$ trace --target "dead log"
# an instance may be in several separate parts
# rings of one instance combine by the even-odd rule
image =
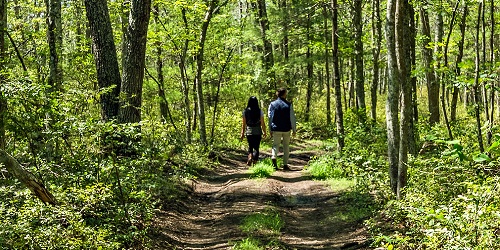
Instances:
[[[0,149],[0,164],[6,167],[7,171],[15,177],[22,183],[30,189],[34,195],[44,202],[53,205],[57,205],[57,202],[55,198],[46,188],[41,181],[40,181],[31,173],[23,168],[21,164],[13,157],[4,151]]]

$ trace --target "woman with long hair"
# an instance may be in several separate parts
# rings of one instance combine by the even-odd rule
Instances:
[[[248,144],[248,154],[247,165],[251,165],[257,162],[259,158],[259,149],[262,138],[266,136],[266,125],[265,125],[263,113],[258,104],[258,100],[255,96],[251,96],[248,101],[247,106],[243,112],[242,118],[241,139],[242,139],[246,136]]]

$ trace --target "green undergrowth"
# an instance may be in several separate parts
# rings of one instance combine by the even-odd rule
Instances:
[[[272,160],[269,158],[264,158],[251,166],[249,169],[251,179],[252,178],[265,178],[269,177],[276,171],[273,166],[272,164]],[[278,164],[283,160],[279,159],[277,160]]]
[[[262,211],[248,215],[243,219],[240,228],[240,229],[249,236],[242,240],[232,244],[234,249],[244,250],[249,249],[255,250],[256,249],[281,249],[278,238],[281,233],[281,229],[285,225],[278,211],[271,207],[269,207]]]

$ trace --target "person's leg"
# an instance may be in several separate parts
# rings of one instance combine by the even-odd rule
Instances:
[[[288,165],[289,153],[290,133],[291,135],[290,131],[288,132],[283,132],[282,136],[283,140],[283,154],[284,152],[283,159],[283,164],[284,166]]]
[[[277,162],[277,156],[279,152],[279,148],[281,140],[281,134],[278,134],[281,132],[273,131],[272,134],[273,139],[272,152],[272,156],[271,156],[273,167],[276,169],[278,169]]]
[[[252,135],[247,135],[246,138],[247,138],[248,146],[248,152],[247,165],[251,165],[252,161],[253,149],[253,140]]]
[[[258,161],[259,157],[259,153],[260,143],[262,139],[262,135],[256,135],[255,138],[255,142],[253,155],[253,159],[254,163]]]

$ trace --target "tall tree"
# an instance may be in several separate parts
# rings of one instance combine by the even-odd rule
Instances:
[[[362,19],[363,7],[363,0],[354,0],[353,18],[354,32],[354,43],[355,65],[356,69],[355,74],[355,84],[356,98],[357,108],[359,109],[358,114],[361,115],[361,120],[364,121],[366,114],[365,94],[364,83],[364,63],[363,56],[364,52],[363,47],[363,24]]]
[[[274,92],[276,88],[275,74],[273,70],[274,62],[273,45],[269,36],[269,21],[267,11],[267,5],[265,0],[257,0],[254,2],[252,2],[252,6],[256,15],[256,19],[258,26],[260,30],[261,39],[263,43],[262,52],[262,61],[264,73],[264,76],[267,82],[265,83],[268,84],[264,87],[263,91],[267,93],[270,99],[274,96]]]
[[[408,154],[412,143],[411,139],[412,129],[411,125],[413,117],[412,114],[413,109],[411,75],[411,39],[412,34],[411,29],[411,7],[408,0],[396,0],[395,23],[395,43],[397,63],[400,78],[401,90],[401,97],[400,136],[398,164],[398,172],[397,191],[396,193],[398,198],[402,198],[402,189],[406,186],[407,180],[408,158]]]
[[[481,18],[483,3],[481,0],[478,7],[478,14],[475,33],[476,37],[475,38],[475,70],[473,90],[474,94],[475,108],[474,107],[475,112],[475,116],[477,128],[477,138],[479,146],[481,152],[484,152],[483,139],[482,134],[480,112],[480,104],[481,104],[479,92],[480,65],[480,49],[479,38],[480,32]]]
[[[373,43],[372,47],[373,63],[373,76],[371,90],[371,116],[372,120],[376,121],[377,99],[377,89],[379,84],[380,74],[380,64],[379,60],[381,48],[382,36],[382,31],[381,33],[382,26],[382,22],[380,16],[380,0],[372,0],[372,13],[371,17],[372,25],[372,39]]]
[[[97,71],[97,80],[100,93],[101,119],[105,121],[115,120],[118,116],[119,105],[118,98],[120,91],[121,80],[118,62],[111,23],[107,4],[107,0],[85,0],[86,15],[93,44],[92,50]]]
[[[343,110],[342,107],[342,99],[339,64],[339,57],[338,48],[339,44],[338,19],[338,5],[337,0],[331,0],[332,14],[332,52],[333,74],[333,85],[335,93],[336,117],[337,144],[339,151],[342,151],[345,145],[344,138]]]
[[[387,93],[386,116],[388,143],[388,155],[389,167],[390,185],[393,192],[397,194],[398,188],[398,172],[400,139],[399,124],[399,118],[398,114],[399,110],[399,93],[400,89],[399,82],[400,82],[399,71],[397,64],[395,34],[395,22],[396,0],[387,0],[386,28],[387,58],[387,83],[388,89]]]
[[[311,12],[308,12],[306,26],[306,42],[307,48],[306,52],[307,72],[307,80],[306,101],[305,118],[305,122],[309,122],[311,101],[313,89],[313,64],[311,46],[312,41],[311,40],[312,35],[311,34]]]
[[[151,0],[132,0],[127,31],[125,35],[126,41],[125,49],[123,52],[124,61],[122,66],[123,70],[122,75],[121,93],[123,97],[120,101],[120,107],[118,117],[119,123],[137,123],[141,121],[142,95],[142,89],[144,76],[146,44],[147,38],[147,32],[149,23],[151,6]]]
[[[198,37],[197,51],[195,56],[196,60],[196,73],[195,80],[197,103],[198,108],[199,126],[200,140],[203,145],[208,145],[206,129],[206,125],[205,106],[203,96],[203,80],[202,76],[204,64],[205,43],[207,36],[207,32],[211,21],[214,15],[215,15],[219,12],[221,7],[225,6],[229,0],[220,3],[216,0],[211,0],[208,4],[200,32],[199,39]]]
[[[323,15],[324,19],[323,21],[323,25],[325,44],[324,58],[325,62],[325,73],[327,92],[326,100],[327,122],[327,126],[330,126],[332,121],[331,114],[331,96],[330,75],[330,68],[329,61],[330,63],[329,57],[330,59],[329,52],[329,46],[331,38],[330,37],[328,27],[328,19],[329,15],[327,5],[326,3],[324,6],[323,4]]]
[[[421,31],[423,37],[422,40],[422,57],[424,65],[425,71],[425,75],[427,88],[428,104],[429,118],[429,122],[431,126],[439,122],[440,118],[439,105],[439,85],[435,78],[432,68],[433,56],[433,51],[431,47],[431,31],[429,19],[428,15],[427,10],[424,5],[420,9]]]
[[[62,70],[60,62],[62,45],[62,37],[61,4],[61,0],[45,0],[46,8],[48,14],[46,20],[48,28],[47,31],[47,37],[49,48],[49,76],[48,81],[50,87],[51,85],[52,90],[60,90],[62,82]]]
[[[5,40],[7,28],[7,0],[0,0],[0,89],[2,89],[6,84],[6,78],[5,74],[6,66],[6,45]],[[0,90],[0,150],[4,150],[6,145],[6,135],[5,131],[6,121],[7,105],[7,101],[4,93]]]
[[[455,64],[455,74],[458,78],[461,74],[460,63],[461,65],[464,53],[465,34],[467,21],[468,11],[468,6],[466,2],[463,9],[461,24],[460,25],[461,38],[458,43],[458,53]],[[456,119],[456,112],[458,99],[458,95],[460,90],[458,86],[454,86],[453,90],[451,103],[450,110],[450,117],[451,121],[455,121]]]

